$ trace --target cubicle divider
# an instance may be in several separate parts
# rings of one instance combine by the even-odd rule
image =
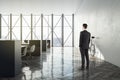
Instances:
[[[21,42],[20,41],[10,40],[0,40],[0,77],[14,77],[16,75],[21,73],[21,63],[22,65],[21,58]]]

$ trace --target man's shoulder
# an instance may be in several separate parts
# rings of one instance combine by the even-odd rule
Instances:
[[[89,34],[91,33],[88,31],[84,31]]]
[[[85,32],[83,31],[79,32],[81,33]]]
[[[86,33],[91,34],[91,33],[85,30],[80,32],[82,34]]]
[[[90,32],[87,33],[92,34]]]
[[[85,33],[83,32],[82,30],[80,33],[81,35]]]
[[[84,30],[85,31],[81,31],[81,33],[88,33],[88,31]]]

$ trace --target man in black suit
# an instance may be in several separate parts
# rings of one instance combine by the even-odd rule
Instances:
[[[91,36],[90,32],[89,32],[85,29],[87,29],[87,24],[83,24],[83,31],[80,32],[79,46],[80,47],[81,57],[82,60],[80,61],[82,62],[81,69],[82,71],[85,67],[85,57],[86,59],[86,69],[89,69],[89,56],[88,52],[90,40],[90,34]]]

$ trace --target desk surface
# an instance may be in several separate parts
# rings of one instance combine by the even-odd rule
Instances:
[[[29,45],[29,43],[23,43],[20,45]]]
[[[21,49],[22,47],[26,47],[28,46],[22,45],[21,44]]]

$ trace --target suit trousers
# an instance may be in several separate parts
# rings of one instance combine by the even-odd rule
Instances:
[[[84,67],[85,65],[85,58],[86,60],[86,65],[88,68],[89,66],[89,58],[88,49],[84,49],[80,48],[81,56],[82,67]]]

